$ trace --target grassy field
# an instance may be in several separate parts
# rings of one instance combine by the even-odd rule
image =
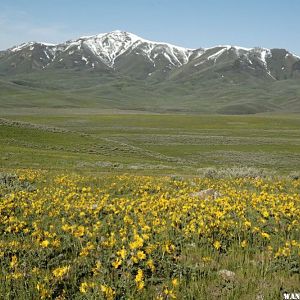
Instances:
[[[200,168],[213,167],[230,167],[237,166],[263,168],[284,174],[299,170],[300,162],[300,115],[221,116],[215,115],[191,115],[131,114],[127,112],[95,114],[91,111],[73,113],[69,110],[60,110],[57,114],[39,112],[35,114],[15,113],[3,113],[0,122],[0,165],[4,168],[26,168],[67,169],[80,171],[103,172],[131,172],[145,174],[186,174],[197,175]]]
[[[300,272],[300,179],[300,116],[296,114],[283,115],[222,116],[218,115],[150,114],[111,110],[51,110],[41,109],[1,110],[0,118],[0,298],[5,300],[52,299],[120,299],[193,299],[264,300],[283,299],[283,292],[299,292]]]

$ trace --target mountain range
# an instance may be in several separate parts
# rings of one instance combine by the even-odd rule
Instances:
[[[285,49],[249,48],[227,45],[221,45],[209,48],[189,49],[161,42],[153,42],[124,31],[114,31],[109,33],[88,36],[54,45],[45,43],[31,42],[25,43],[0,52],[0,107],[68,107],[111,108],[141,110],[160,112],[185,112],[242,114],[266,112],[300,112],[300,58]]]

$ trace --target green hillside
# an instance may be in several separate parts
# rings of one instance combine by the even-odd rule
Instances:
[[[300,112],[300,79],[262,82],[251,81],[239,83],[218,78],[207,79],[203,78],[191,78],[187,81],[165,81],[161,83],[148,82],[124,77],[115,77],[105,74],[82,72],[78,73],[70,71],[49,71],[47,72],[38,72],[13,76],[2,78],[0,82],[0,107],[3,111],[16,108],[20,109],[25,108],[87,108],[99,110],[106,109],[136,110],[154,112],[180,112],[203,113],[240,114],[250,114],[264,112]]]

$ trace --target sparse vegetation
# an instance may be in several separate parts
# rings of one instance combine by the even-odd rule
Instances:
[[[219,169],[211,167],[210,168],[206,168],[200,169],[198,171],[200,176],[202,176],[208,178],[220,179],[223,178],[230,178],[234,179],[239,178],[267,178],[265,177],[271,178],[274,174],[270,171],[249,167],[243,167],[221,168]]]
[[[0,173],[0,196],[3,196],[10,193],[22,191],[26,191],[33,192],[35,188],[33,184],[29,181],[25,180],[20,180],[16,174],[6,173]]]
[[[254,169],[264,170],[264,174],[270,173],[287,174],[298,171],[300,158],[300,119],[298,115],[275,116],[220,116],[176,115],[151,115],[139,114],[91,115],[87,114],[75,115],[39,115],[11,115],[0,119],[0,165],[4,168],[15,168],[24,167],[33,168],[68,169],[93,172],[104,171],[156,174],[160,173],[173,174],[198,175],[201,169],[211,167],[220,170],[226,168],[242,168],[255,173]]]
[[[295,172],[291,172],[289,175],[290,178],[295,180],[299,180],[300,178],[300,172],[298,171],[293,171]]]

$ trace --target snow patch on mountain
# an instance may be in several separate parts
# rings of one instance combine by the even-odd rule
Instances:
[[[196,64],[194,64],[194,67],[197,67],[205,63],[207,61],[204,61],[206,60],[202,61]]]
[[[87,65],[89,63],[88,59],[86,57],[82,56],[81,60],[82,58],[82,62],[83,60]]]
[[[214,60],[214,63],[216,63],[217,59],[224,53],[232,47],[230,46],[226,46],[226,48],[224,48],[211,55],[208,58],[207,56],[207,60]]]
[[[121,55],[129,49],[135,42],[139,40],[139,38],[133,34],[117,31],[106,34],[96,35],[98,36],[90,37],[85,39],[81,38],[83,44],[87,46],[91,50],[95,56],[99,57],[104,63],[111,67],[113,67],[115,61],[117,57]]]
[[[293,56],[300,60],[300,56],[296,55],[291,53],[292,55]]]
[[[43,51],[45,55],[47,58],[48,59],[50,59],[49,54],[48,55],[47,51],[43,50],[45,51]]]
[[[113,68],[117,58],[126,52],[131,52],[135,49],[139,48],[146,57],[155,65],[156,52],[159,51],[166,53],[165,57],[169,60],[172,65],[179,66],[188,63],[190,58],[193,53],[194,49],[191,49],[175,46],[169,43],[155,42],[144,39],[134,34],[117,30],[112,32],[104,34],[100,34],[93,36],[85,36],[78,39],[69,41],[65,43],[64,52],[77,47],[79,51],[84,47],[86,47],[105,64],[110,67]]]
[[[9,49],[8,50],[12,52],[16,52],[20,51],[25,48],[30,47],[36,43],[34,42],[29,42],[27,43],[23,43],[17,46],[15,46]]]
[[[267,68],[267,63],[266,58],[271,57],[272,55],[271,51],[268,49],[262,49],[260,55],[260,59],[266,68]]]

